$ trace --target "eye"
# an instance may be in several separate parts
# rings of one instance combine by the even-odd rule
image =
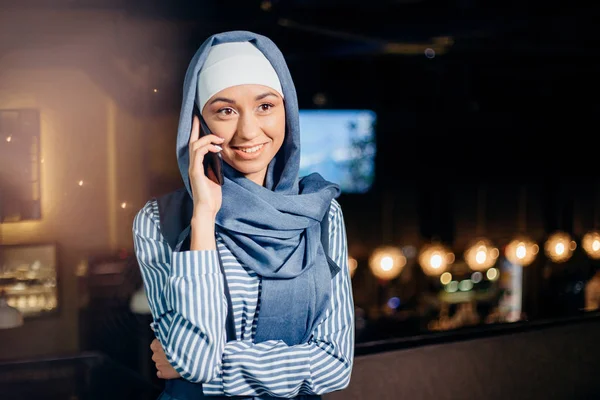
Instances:
[[[233,114],[234,112],[234,110],[233,109],[229,107],[225,107],[225,108],[220,109],[216,112],[221,116],[229,116]]]
[[[259,106],[259,110],[263,112],[267,112],[271,110],[274,106],[273,104],[268,103],[264,103]]]

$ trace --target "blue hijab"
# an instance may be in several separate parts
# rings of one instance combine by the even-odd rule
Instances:
[[[331,273],[321,241],[320,223],[329,210],[331,201],[341,193],[339,187],[314,173],[299,180],[300,148],[300,133],[298,103],[295,88],[283,55],[274,43],[266,37],[246,31],[233,31],[213,35],[202,44],[190,63],[185,77],[183,99],[177,138],[177,156],[179,168],[188,193],[192,196],[188,173],[189,158],[188,147],[199,73],[212,45],[233,42],[251,42],[265,55],[277,72],[285,96],[286,132],[282,147],[268,166],[265,188],[256,184],[225,163],[222,207],[216,217],[216,231],[239,261],[261,276],[261,293],[255,341],[282,340],[290,345],[306,342],[317,324],[321,321],[330,302],[330,289]]]

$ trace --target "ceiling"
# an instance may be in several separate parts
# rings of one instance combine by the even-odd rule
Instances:
[[[208,1],[180,0],[55,0],[50,7],[45,0],[4,0],[2,6],[22,9],[81,10],[102,10],[120,13],[124,24],[147,20],[165,22],[182,28],[177,40],[165,33],[134,37],[124,36],[115,43],[115,51],[137,70],[135,63],[151,65],[148,84],[161,89],[145,112],[179,112],[183,77],[191,56],[209,35],[221,31],[239,29],[251,30],[271,37],[284,52],[295,82],[301,107],[312,108],[315,94],[324,94],[328,108],[368,108],[378,111],[379,142],[382,149],[389,149],[377,162],[382,171],[397,170],[399,160],[413,171],[429,175],[428,167],[435,166],[442,172],[468,175],[474,165],[495,169],[503,174],[522,175],[523,171],[565,171],[579,174],[596,172],[596,157],[585,137],[600,108],[598,97],[600,60],[594,55],[600,44],[594,17],[599,14],[600,5],[583,7],[568,3],[559,8],[540,2],[505,0],[459,0],[448,2],[437,0],[382,0],[337,2],[330,0],[273,0],[269,3],[253,0]],[[97,76],[119,96],[129,96],[130,104],[137,105],[139,97],[150,98],[129,89],[131,79],[101,63],[109,57],[98,57]],[[411,151],[395,154],[398,149],[419,149]],[[577,153],[576,164],[567,160]],[[16,38],[14,46],[20,46],[20,38]],[[480,150],[493,148],[494,154]]]
[[[123,14],[123,23],[143,19],[168,22],[183,27],[178,40],[162,34],[133,38],[125,37],[117,43],[120,54],[128,55],[133,61],[153,64],[152,83],[162,89],[156,106],[178,108],[183,74],[194,52],[209,35],[221,31],[239,29],[251,30],[271,37],[283,51],[298,87],[300,103],[310,107],[315,93],[325,93],[331,106],[410,110],[421,112],[491,111],[538,112],[552,108],[584,107],[597,110],[599,105],[595,95],[589,101],[585,95],[600,89],[596,75],[600,62],[594,55],[600,44],[593,18],[600,10],[600,5],[583,7],[570,3],[558,6],[534,1],[496,0],[481,1],[473,0],[373,0],[369,1],[347,0],[232,0],[226,1],[170,0],[55,0],[51,6],[45,0],[3,0],[2,7],[61,10],[109,10]]]

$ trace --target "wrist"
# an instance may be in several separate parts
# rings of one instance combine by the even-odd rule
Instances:
[[[197,223],[206,224],[214,224],[216,217],[216,212],[207,208],[199,207],[195,207],[193,211],[192,219],[191,220],[191,224],[194,225]]]
[[[194,209],[193,215],[191,221],[191,235],[190,250],[216,250],[215,233],[215,213],[208,210]]]

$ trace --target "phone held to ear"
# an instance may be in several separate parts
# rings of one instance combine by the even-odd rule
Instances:
[[[224,181],[222,161],[221,154],[219,153],[208,152],[204,157],[203,162],[205,175],[214,182],[222,186]],[[204,136],[212,134],[205,121],[201,114],[198,114],[201,128],[200,135]]]

